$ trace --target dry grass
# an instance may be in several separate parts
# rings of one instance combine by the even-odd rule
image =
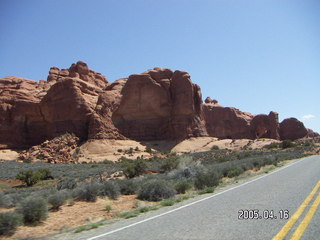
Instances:
[[[4,239],[10,239],[32,237],[39,237],[47,235],[53,232],[58,232],[67,229],[74,228],[78,226],[85,225],[90,223],[94,223],[106,219],[110,219],[119,212],[131,210],[131,209],[135,208],[136,195],[131,195],[127,196],[122,196],[115,200],[111,200],[103,198],[99,198],[96,202],[91,203],[87,202],[74,202],[74,205],[71,206],[63,205],[59,211],[55,212],[50,212],[48,218],[44,222],[37,226],[32,227],[28,226],[22,226],[18,228],[14,235]],[[106,204],[110,204],[112,208],[110,212],[107,212],[105,209]],[[6,209],[0,209],[4,211],[9,211]]]

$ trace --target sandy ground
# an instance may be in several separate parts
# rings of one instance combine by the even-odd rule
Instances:
[[[84,161],[89,162],[94,161],[98,162],[106,160],[116,161],[123,156],[128,158],[135,159],[139,156],[150,157],[151,155],[145,151],[146,148],[147,147],[136,141],[130,140],[110,140],[107,139],[103,140],[91,140],[80,146],[80,154],[79,163]],[[126,153],[131,147],[133,150],[132,154]],[[135,150],[137,147],[138,151]]]
[[[100,198],[95,202],[91,203],[85,202],[74,202],[74,205],[66,205],[62,206],[60,210],[55,212],[49,212],[49,216],[44,222],[37,226],[20,226],[17,230],[14,235],[2,239],[11,239],[33,237],[40,237],[46,235],[50,232],[57,232],[83,225],[92,223],[97,222],[104,219],[111,219],[113,215],[119,212],[126,211],[135,208],[136,196],[134,195],[130,195],[126,196],[122,195],[116,200],[110,200],[106,198]],[[110,212],[105,211],[105,207],[108,203],[112,208]],[[0,209],[0,212],[9,211],[8,209]]]
[[[229,139],[218,140],[218,138],[210,137],[199,137],[183,140],[185,141],[144,141],[140,142],[132,140],[111,140],[107,139],[101,140],[90,140],[80,146],[79,162],[101,162],[107,160],[112,161],[116,161],[123,157],[132,159],[136,159],[138,156],[146,158],[153,156],[145,151],[147,146],[151,148],[153,151],[164,152],[170,151],[179,154],[191,152],[199,152],[211,150],[213,146],[217,146],[220,149],[226,149],[237,150],[246,148],[249,149],[259,149],[273,142],[279,142],[278,140],[270,139],[256,139],[258,140],[240,139],[235,140]],[[0,150],[0,160],[16,160],[19,154],[12,150],[7,149],[3,150]],[[130,148],[133,151],[129,152]]]
[[[0,160],[16,160],[18,158],[19,154],[18,152],[8,149],[0,149]]]
[[[135,159],[139,156],[147,158],[151,156],[149,153],[145,152],[146,146],[150,147],[152,150],[161,152],[170,151],[180,154],[191,152],[199,152],[211,150],[213,146],[217,146],[221,149],[231,149],[236,150],[244,148],[258,149],[273,142],[280,142],[273,139],[259,139],[257,140],[241,139],[234,140],[230,139],[226,139],[220,140],[213,137],[199,137],[197,138],[193,138],[187,139],[181,142],[173,141],[161,141],[143,142],[139,142],[132,140],[91,140],[87,142],[80,147],[81,152],[80,154],[79,163],[84,161],[88,162],[95,161],[97,162],[107,160],[116,161],[123,156],[128,158]],[[133,150],[132,154],[126,153],[131,147]]]

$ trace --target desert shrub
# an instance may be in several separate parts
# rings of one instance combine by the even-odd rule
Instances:
[[[300,144],[303,146],[306,147],[313,147],[317,145],[313,142],[304,142]]]
[[[162,206],[170,206],[174,205],[175,201],[171,199],[166,199],[160,202],[161,207]]]
[[[73,193],[73,197],[77,200],[81,201],[94,202],[96,201],[100,186],[96,183],[85,183],[81,185],[74,189]]]
[[[172,170],[177,168],[179,164],[179,161],[178,156],[168,156],[167,158],[163,159],[161,164],[160,167],[161,172],[168,172]]]
[[[146,147],[145,152],[152,153],[152,151],[151,147],[147,146]]]
[[[211,150],[219,150],[219,146],[215,145],[214,144],[211,148]]]
[[[99,195],[106,196],[107,196],[111,199],[117,199],[120,193],[119,187],[115,182],[111,181],[105,181],[100,184]]]
[[[43,169],[39,169],[37,172],[39,173],[40,180],[43,180],[54,179],[54,177],[52,175],[51,169],[45,168],[41,168]]]
[[[223,176],[226,177],[230,178],[235,177],[239,175],[245,171],[241,168],[236,166],[230,166],[223,169]]]
[[[271,143],[267,145],[264,146],[264,148],[269,149],[279,148],[279,143],[274,142],[272,143]]]
[[[57,188],[58,190],[67,189],[73,189],[77,187],[77,183],[75,179],[71,178],[64,178],[60,180],[57,184]]]
[[[123,158],[121,162],[122,170],[124,174],[127,178],[132,178],[140,175],[144,173],[146,170],[148,166],[147,161],[142,158],[137,158],[136,160],[126,159]]]
[[[10,196],[6,195],[2,192],[0,192],[0,208],[9,208],[13,206],[13,202]]]
[[[65,194],[60,192],[58,192],[54,194],[50,196],[49,195],[48,202],[52,207],[50,208],[53,210],[59,210],[60,207],[65,203],[66,199],[67,199]]]
[[[187,190],[191,189],[192,186],[190,182],[184,181],[180,181],[175,184],[175,189],[178,194],[185,194]]]
[[[21,171],[17,174],[16,179],[17,179],[23,182],[28,186],[31,186],[37,183],[40,179],[40,177],[41,177],[39,172],[35,172],[31,170],[27,170],[25,171]]]
[[[203,189],[207,187],[214,187],[218,185],[221,177],[221,175],[217,170],[211,169],[205,169],[203,170],[198,172],[198,173],[195,178],[194,184],[197,189]]]
[[[27,198],[21,202],[20,203],[17,209],[18,212],[22,214],[23,218],[25,224],[34,224],[38,223],[47,218],[47,213],[48,211],[47,206],[47,202],[42,198],[36,198],[31,196]]]
[[[117,181],[118,185],[120,189],[120,193],[124,195],[132,195],[136,193],[138,189],[138,185],[137,184],[134,180],[128,179],[123,179],[125,180],[121,180]]]
[[[214,188],[212,187],[208,187],[204,189],[203,189],[198,192],[198,195],[201,195],[209,193],[213,193],[214,192]]]
[[[112,206],[110,204],[107,204],[105,205],[105,209],[109,214],[112,209]]]
[[[22,216],[19,214],[15,212],[3,212],[5,213],[0,213],[0,235],[12,235],[14,232],[17,226],[21,225],[22,223]]]
[[[158,201],[172,197],[176,194],[176,192],[172,184],[169,182],[162,180],[155,179],[151,179],[143,184],[142,185],[138,193],[138,198],[142,200],[153,201]]]
[[[290,140],[284,140],[283,142],[282,140],[281,147],[281,148],[285,149],[286,148],[291,148],[297,146]]]

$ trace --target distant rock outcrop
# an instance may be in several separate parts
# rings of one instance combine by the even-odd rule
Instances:
[[[243,112],[236,108],[228,107],[217,106],[210,104],[204,104],[203,108],[206,126],[209,136],[221,138],[239,139],[242,138],[251,138],[250,127],[250,123],[254,116],[252,114]]]
[[[66,133],[72,133],[82,141],[90,139],[113,139],[160,140],[173,139],[180,140],[191,137],[208,136],[223,138],[254,138],[295,139],[307,136],[314,136],[317,134],[307,129],[296,119],[285,119],[279,126],[277,113],[271,111],[269,115],[261,114],[256,116],[241,111],[235,108],[219,106],[218,101],[207,97],[203,105],[200,87],[192,83],[190,75],[186,72],[160,68],[155,68],[139,74],[134,74],[126,78],[120,79],[112,83],[108,83],[106,77],[89,69],[86,63],[79,61],[67,69],[51,68],[47,80],[34,81],[17,77],[7,77],[0,79],[0,147],[7,147],[22,148],[39,144],[44,141],[52,139]]]
[[[304,137],[308,135],[308,131],[307,129],[302,122],[295,118],[290,118],[283,120],[280,124],[280,136],[281,140],[285,140],[286,139],[291,140],[295,140]]]

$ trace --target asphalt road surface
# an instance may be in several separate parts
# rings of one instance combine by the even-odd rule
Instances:
[[[60,239],[117,240],[232,240],[246,240],[289,239],[320,240],[320,215],[318,206],[320,199],[320,156],[311,156],[291,163],[275,171],[226,188],[214,193],[201,196],[195,198],[171,207],[165,207],[153,212],[149,212],[132,219],[122,220],[97,229],[70,235],[60,236]]]

